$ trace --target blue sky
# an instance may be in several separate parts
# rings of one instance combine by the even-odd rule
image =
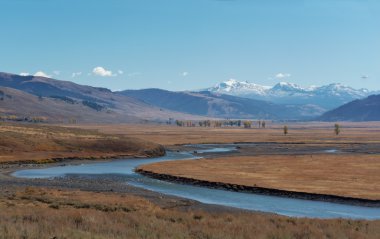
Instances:
[[[162,0],[0,0],[0,71],[16,73],[45,74],[61,80],[70,80],[78,83],[106,87],[116,90],[155,87],[173,90],[196,89],[207,87],[231,78],[266,85],[272,85],[280,81],[289,81],[305,86],[338,82],[358,88],[364,87],[374,90],[380,90],[380,1],[373,0]]]

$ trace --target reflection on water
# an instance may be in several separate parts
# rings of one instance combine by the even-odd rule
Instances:
[[[21,170],[13,173],[13,176],[23,178],[45,178],[62,177],[66,175],[91,175],[114,174],[121,175],[125,178],[125,182],[131,185],[166,194],[195,200],[206,203],[228,206],[244,209],[275,213],[289,216],[304,217],[329,218],[350,218],[373,219],[380,219],[380,208],[371,208],[315,201],[286,198],[228,191],[195,186],[185,185],[153,179],[143,176],[134,172],[135,168],[141,165],[156,162],[171,160],[179,160],[194,159],[196,157],[188,152],[178,152],[180,153],[169,152],[165,157],[146,159],[128,159],[77,165],[68,165],[48,168]],[[204,145],[201,147],[196,147],[198,153],[210,152],[214,153],[230,151],[236,149],[229,145],[217,148],[215,145]]]

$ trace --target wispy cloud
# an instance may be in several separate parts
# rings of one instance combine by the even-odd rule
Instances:
[[[82,72],[73,72],[71,76],[73,78],[77,77],[82,75]]]
[[[280,79],[287,78],[291,77],[291,74],[287,73],[279,73],[275,75],[275,78]]]
[[[53,71],[53,74],[58,76],[58,74],[59,76],[61,72],[57,70]]]
[[[186,72],[186,71],[182,73],[183,78],[184,77],[188,76],[189,72]]]

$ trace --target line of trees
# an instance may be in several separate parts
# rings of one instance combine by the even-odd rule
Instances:
[[[38,123],[47,122],[48,120],[48,118],[47,117],[39,116],[34,116],[22,117],[14,115],[0,115],[0,121],[10,121],[23,122],[27,122]]]
[[[175,124],[180,127],[212,127],[216,128],[227,127],[236,127],[240,128],[242,127],[248,129],[253,127],[262,128],[266,128],[266,125],[267,127],[266,121],[258,120],[260,121],[256,121],[244,120],[246,121],[238,120],[227,120],[215,121],[211,120],[197,121],[193,121],[189,120],[187,121],[177,120],[176,119]],[[341,132],[341,127],[339,124],[335,124],[334,127],[334,133],[338,136]],[[284,136],[288,135],[289,131],[289,127],[285,124],[282,129]],[[173,119],[169,119],[167,122],[168,125],[171,125]]]
[[[246,121],[238,120],[205,120],[201,121],[181,120],[176,120],[170,119],[165,123],[169,125],[170,125],[174,124],[180,127],[197,127],[195,126],[204,127],[213,127],[217,128],[224,127],[236,127],[241,128],[239,127],[250,128],[254,127],[261,128],[266,128],[266,121],[256,121],[244,120]]]

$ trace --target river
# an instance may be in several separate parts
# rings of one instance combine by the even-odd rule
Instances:
[[[306,200],[272,196],[260,195],[249,193],[236,192],[174,183],[154,179],[135,173],[134,169],[139,166],[150,163],[171,160],[183,160],[200,158],[189,152],[168,152],[166,156],[158,158],[134,159],[122,159],[105,162],[98,162],[85,164],[57,166],[35,169],[20,170],[13,173],[13,177],[26,178],[46,178],[63,177],[67,175],[102,175],[113,174],[122,175],[127,184],[158,192],[165,194],[177,196],[198,201],[203,203],[220,205],[256,211],[267,212],[294,217],[325,218],[336,218],[367,219],[371,220],[380,219],[380,208],[374,208],[318,201]],[[201,146],[197,146],[197,155],[212,152],[212,153],[225,152],[236,150],[234,146],[228,145],[224,146],[206,145]]]

